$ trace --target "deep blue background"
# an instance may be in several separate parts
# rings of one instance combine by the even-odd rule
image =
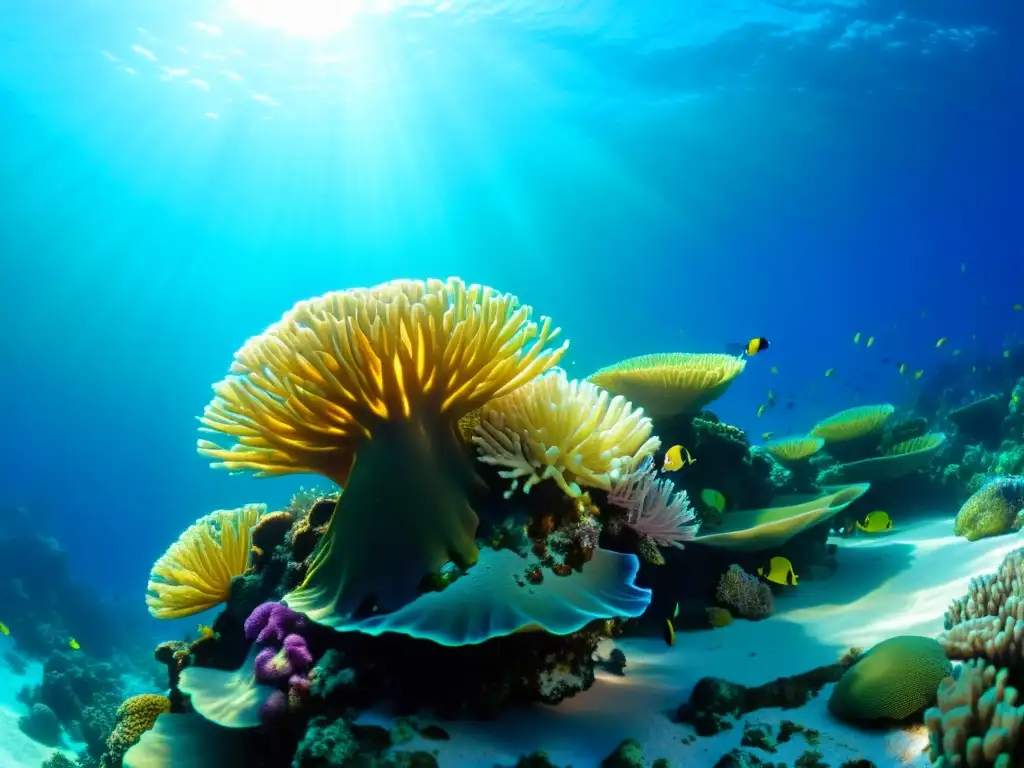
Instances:
[[[774,342],[718,405],[722,417],[754,432],[800,430],[855,399],[906,403],[952,349],[998,351],[1022,330],[1024,219],[1024,19],[1006,2],[724,3],[701,2],[677,12],[651,1],[570,3],[540,14],[527,3],[476,3],[475,10],[363,17],[333,39],[313,41],[250,28],[210,4],[125,3],[0,0],[0,327],[2,331],[0,502],[37,505],[70,551],[75,571],[142,612],[147,569],[186,524],[210,510],[258,500],[282,503],[305,478],[257,481],[207,469],[194,450],[198,415],[241,344],[302,297],[396,277],[460,276],[511,291],[555,319],[573,342],[566,367],[577,376],[629,355],[652,351],[720,351],[725,343],[764,334]],[[798,405],[754,416],[769,386]],[[199,56],[203,45],[245,49],[228,62]],[[926,372],[918,384],[896,374],[899,359]],[[190,25],[200,19],[225,30],[215,41]],[[878,337],[871,351],[851,344],[857,331]],[[347,59],[339,76],[321,57],[338,52]],[[244,85],[218,74],[222,66],[245,75]],[[131,51],[141,44],[157,61]]]

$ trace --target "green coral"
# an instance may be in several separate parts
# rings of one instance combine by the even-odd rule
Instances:
[[[935,703],[937,685],[953,671],[941,645],[934,639],[915,636],[898,636],[879,643],[861,657],[843,674],[832,693],[828,705],[831,712],[839,719],[857,723],[876,721],[901,721]]]
[[[989,482],[972,495],[963,505],[956,516],[953,528],[955,535],[974,541],[986,537],[1001,535],[1019,530],[1024,522],[1024,481],[1016,477],[1001,477]]]

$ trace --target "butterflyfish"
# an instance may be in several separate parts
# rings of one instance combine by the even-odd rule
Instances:
[[[857,521],[856,526],[859,530],[869,533],[876,533],[891,530],[893,526],[893,522],[889,516],[885,511],[877,510],[868,513],[862,525],[860,521]]]
[[[80,650],[80,645],[75,638],[70,638],[67,643],[68,647],[72,650]]]
[[[720,513],[724,511],[726,504],[726,499],[722,493],[713,489],[708,488],[701,491],[701,500],[709,507]]]
[[[663,639],[668,646],[673,646],[675,642],[675,630],[671,619],[666,619],[663,631]]]
[[[744,344],[737,343],[729,344],[726,346],[727,351],[733,354],[745,355],[751,357],[768,349],[770,346],[768,339],[761,337],[754,337]]]
[[[10,631],[6,624],[0,622],[0,635],[6,636],[10,636]]]
[[[662,471],[670,472],[678,470],[685,465],[682,455],[682,446],[677,444],[669,448],[666,452],[662,467]]]
[[[771,558],[767,568],[762,566],[757,569],[757,573],[768,581],[781,585],[792,586],[796,586],[799,580],[793,569],[792,565],[786,557],[776,556]]]
[[[871,336],[867,339],[866,346],[866,347],[870,348],[873,344],[875,340],[875,336]]]

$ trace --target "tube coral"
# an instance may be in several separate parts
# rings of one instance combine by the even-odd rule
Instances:
[[[214,387],[216,395],[201,420],[206,429],[236,439],[229,449],[201,439],[198,450],[223,468],[254,471],[261,476],[315,471],[345,487],[328,528],[315,553],[305,581],[285,601],[314,620],[330,627],[353,615],[395,609],[417,596],[422,579],[450,560],[466,568],[478,559],[475,537],[478,520],[465,495],[477,479],[460,443],[458,419],[489,401],[509,393],[557,363],[567,346],[548,347],[559,332],[546,317],[536,324],[514,296],[452,278],[446,281],[394,281],[373,288],[334,292],[298,304],[263,333],[249,340],[237,354],[229,376]]]

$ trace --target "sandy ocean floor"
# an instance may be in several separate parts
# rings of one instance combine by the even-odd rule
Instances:
[[[602,673],[591,690],[556,707],[540,707],[511,714],[495,722],[444,722],[452,740],[414,742],[404,747],[437,750],[441,768],[485,768],[514,765],[520,755],[543,748],[557,766],[594,767],[626,737],[640,740],[648,760],[666,756],[677,766],[710,766],[740,743],[743,721],[771,724],[775,731],[780,720],[791,720],[822,733],[817,749],[832,767],[859,756],[880,766],[928,766],[923,732],[911,734],[900,731],[865,733],[833,721],[826,707],[831,685],[805,707],[797,710],[763,710],[744,717],[732,730],[682,743],[693,734],[689,727],[671,722],[670,716],[702,676],[717,676],[751,686],[834,662],[850,646],[866,647],[897,634],[937,635],[942,629],[942,616],[951,600],[963,593],[972,577],[993,571],[1008,552],[1022,545],[1020,537],[1010,536],[970,543],[952,536],[951,518],[899,528],[883,536],[839,540],[838,572],[826,581],[804,581],[778,597],[776,614],[761,622],[736,621],[722,629],[679,634],[674,648],[652,639],[625,640],[619,644],[629,660],[624,678]],[[21,686],[40,677],[40,665],[33,665],[25,676],[16,676],[0,662],[0,768],[37,768],[54,751],[36,744],[19,732],[16,721],[24,709],[14,698]],[[773,755],[761,751],[762,758],[792,764],[809,746],[799,734]],[[385,724],[386,718],[372,713],[363,720]]]

